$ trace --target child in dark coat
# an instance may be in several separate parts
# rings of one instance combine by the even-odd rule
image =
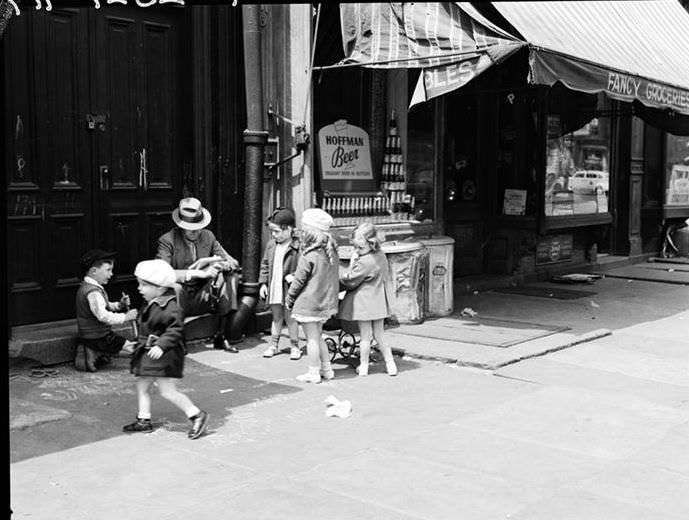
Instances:
[[[136,422],[123,426],[123,431],[130,433],[137,432],[149,432],[153,430],[151,422],[151,399],[150,390],[153,383],[157,383],[161,395],[182,410],[192,423],[188,436],[191,440],[201,436],[206,431],[209,415],[201,410],[183,393],[177,389],[177,379],[183,378],[184,358],[186,353],[183,328],[184,314],[177,300],[175,274],[173,268],[165,261],[157,259],[138,262],[134,273],[138,281],[138,290],[146,302],[140,314],[139,342],[131,361],[131,372],[137,376],[138,413]]]
[[[397,375],[397,369],[391,349],[384,341],[384,319],[390,315],[389,303],[391,299],[388,262],[386,256],[380,249],[380,241],[374,224],[366,222],[359,225],[352,234],[352,242],[356,250],[349,267],[340,274],[340,284],[347,290],[340,306],[338,317],[343,320],[357,322],[360,333],[360,364],[357,371],[360,376],[368,375],[371,340],[375,338],[385,360],[387,373],[392,376]]]
[[[290,359],[299,360],[303,354],[298,343],[298,324],[284,304],[288,289],[294,277],[299,254],[299,239],[294,236],[295,218],[294,212],[288,208],[278,208],[272,213],[267,222],[272,238],[267,245],[260,267],[259,281],[260,287],[259,296],[269,304],[272,313],[271,340],[263,354],[267,358],[273,357],[280,352],[279,341],[284,321],[287,326],[291,345],[290,354]]]

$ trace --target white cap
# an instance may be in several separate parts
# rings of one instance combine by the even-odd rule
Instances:
[[[301,224],[309,226],[322,231],[328,231],[333,223],[332,217],[325,211],[319,208],[310,208],[302,212]]]
[[[163,287],[174,287],[176,282],[176,276],[173,267],[162,259],[153,259],[139,262],[136,266],[134,273],[136,277],[148,283]]]

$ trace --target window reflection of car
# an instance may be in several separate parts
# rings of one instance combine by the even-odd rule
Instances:
[[[583,194],[604,193],[608,194],[609,188],[609,175],[607,171],[587,170],[578,170],[569,178],[569,190],[575,193]]]

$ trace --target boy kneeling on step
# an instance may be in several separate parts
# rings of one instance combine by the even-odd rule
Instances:
[[[76,296],[76,311],[78,330],[77,353],[75,359],[75,369],[82,371],[97,372],[97,364],[108,362],[111,356],[121,352],[130,356],[137,344],[115,333],[112,327],[136,319],[138,314],[136,309],[128,310],[130,303],[129,295],[123,294],[119,302],[110,302],[104,287],[112,277],[116,253],[94,248],[85,253],[80,260],[83,279]]]

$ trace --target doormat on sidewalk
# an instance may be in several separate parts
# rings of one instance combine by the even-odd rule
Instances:
[[[480,316],[473,318],[441,318],[415,325],[401,325],[389,331],[398,334],[465,343],[470,343],[487,346],[506,348],[528,341],[560,332],[570,330],[567,326],[547,325]]]
[[[517,286],[492,289],[495,292],[550,298],[565,300],[570,300],[590,296],[597,294],[596,292],[592,291],[579,290],[559,288],[546,287],[531,285],[519,285]]]

